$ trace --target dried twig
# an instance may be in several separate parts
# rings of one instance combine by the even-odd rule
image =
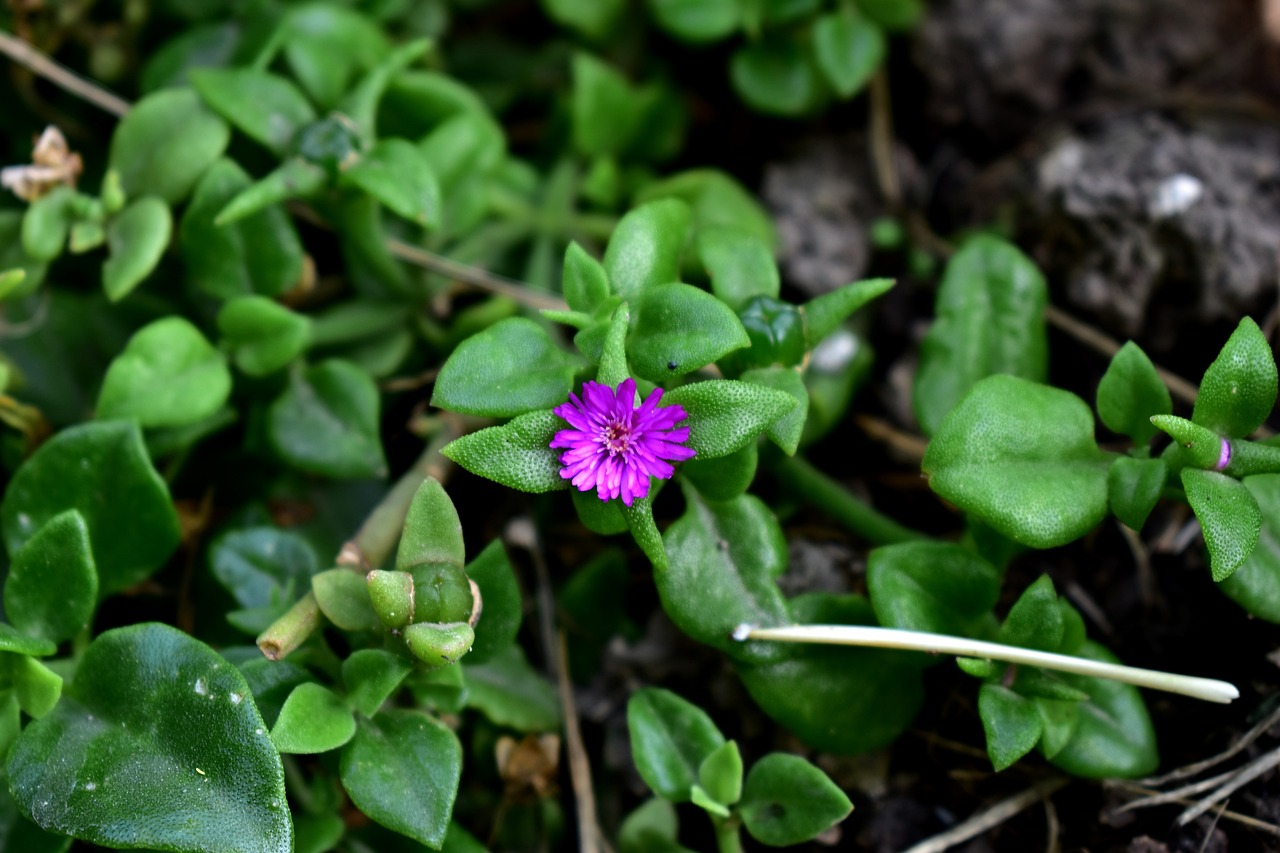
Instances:
[[[854,421],[870,437],[886,444],[905,455],[917,460],[922,459],[928,446],[928,441],[922,437],[908,433],[897,428],[882,419],[866,415],[856,415]]]
[[[905,853],[941,853],[957,845],[987,832],[1039,801],[1046,799],[1071,781],[1064,778],[1057,778],[1033,786],[997,803],[954,827],[917,844],[908,849]]]
[[[1200,761],[1173,770],[1161,775],[1138,780],[1141,785],[1156,786],[1169,782],[1190,777],[1218,765],[1235,756],[1250,745],[1274,725],[1280,724],[1280,705],[1262,720],[1256,724],[1228,748],[1215,755]]]
[[[562,629],[557,634],[557,685],[561,703],[572,787],[574,791],[580,842],[580,853],[597,853],[610,850],[599,827],[595,805],[590,763],[582,738],[570,679],[565,635]]]
[[[1220,813],[1220,817],[1240,824],[1280,839],[1280,826],[1275,825],[1244,814],[1227,809],[1223,809]],[[1161,792],[1146,786],[1125,780],[1109,780],[1106,785],[1111,789],[1124,793],[1148,795],[1154,795]],[[1173,801],[1185,805],[1194,804],[1194,800],[1183,798]]]
[[[1241,768],[1233,774],[1231,779],[1213,791],[1199,802],[1182,812],[1177,819],[1177,825],[1183,826],[1201,816],[1217,803],[1222,801],[1243,786],[1280,765],[1280,747],[1263,755]]]
[[[123,116],[131,107],[129,102],[91,81],[78,75],[56,62],[25,41],[0,29],[0,51],[15,62],[63,89],[118,117]]]

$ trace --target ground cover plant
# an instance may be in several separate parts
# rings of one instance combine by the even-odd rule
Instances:
[[[0,394],[4,619],[0,624],[0,846],[14,850],[336,851],[906,849],[1276,850],[1275,626],[1280,620],[1280,446],[1268,424],[1276,404],[1275,155],[1267,6],[1092,2],[1061,32],[1062,3],[980,9],[959,0],[590,0],[485,0],[35,4],[12,1],[0,13],[7,85],[0,89]],[[1216,58],[1233,38],[1254,41],[1229,68]]]

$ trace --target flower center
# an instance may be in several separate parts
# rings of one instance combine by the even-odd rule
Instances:
[[[615,418],[609,420],[602,434],[602,442],[612,456],[627,454],[632,437],[630,424]]]

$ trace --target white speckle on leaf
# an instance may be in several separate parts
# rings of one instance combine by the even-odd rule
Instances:
[[[97,789],[97,784],[93,782],[88,782],[84,784],[84,790],[89,791],[93,791]]]
[[[243,700],[244,696],[243,694],[235,693],[234,692],[229,694],[230,701],[234,705],[238,705]]]
[[[194,684],[194,692],[198,695],[204,696],[209,694],[203,678],[197,678]]]
[[[205,771],[198,767],[194,768],[198,774],[202,776],[206,776]]]
[[[29,529],[32,525],[31,517],[25,513],[18,513],[17,519],[19,526],[24,529]]]

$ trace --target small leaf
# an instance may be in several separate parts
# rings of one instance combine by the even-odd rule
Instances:
[[[699,230],[695,244],[698,256],[711,281],[712,292],[734,311],[738,311],[752,298],[763,295],[777,300],[780,290],[779,274],[770,244],[757,235],[733,227],[712,227]],[[677,0],[682,4],[687,0]]]
[[[403,139],[388,139],[380,141],[355,164],[341,173],[339,185],[359,188],[369,194],[398,215],[429,228],[439,227],[442,203],[439,184],[430,164],[416,146]]]
[[[1223,438],[1208,428],[1185,419],[1171,415],[1153,415],[1150,419],[1153,425],[1170,436],[1181,446],[1175,464],[1178,468],[1184,465],[1215,470],[1223,451]]]
[[[4,623],[0,623],[0,652],[11,652],[19,655],[34,656],[48,656],[54,654],[57,649],[57,644],[50,640],[31,636],[20,632],[11,625]]]
[[[217,320],[218,329],[231,348],[232,359],[239,368],[250,376],[263,377],[284,368],[301,355],[308,343],[310,326],[307,318],[263,296],[242,296],[228,301],[219,313]]]
[[[1009,612],[998,633],[998,643],[1051,652],[1058,652],[1063,644],[1064,632],[1063,616],[1053,584],[1048,575],[1042,575],[1023,592]]]
[[[1184,467],[1181,477],[1187,498],[1201,526],[1206,546],[1209,552],[1213,579],[1219,582],[1229,577],[1253,552],[1259,540],[1262,521],[1261,510],[1249,489],[1240,481],[1217,472]]]
[[[403,656],[379,649],[360,649],[348,656],[342,663],[343,682],[353,707],[366,717],[372,717],[399,687],[413,669],[411,662]]]
[[[486,428],[453,441],[442,450],[443,454],[469,471],[520,491],[541,493],[568,488],[570,481],[560,476],[561,466],[558,453],[549,446],[556,433],[568,427],[564,421],[549,411],[535,411],[517,417],[503,426]]]
[[[281,763],[243,676],[217,653],[172,627],[151,623],[107,631],[89,645],[67,695],[49,715],[28,725],[10,753],[7,766],[9,785],[22,810],[42,827],[103,846],[156,848],[178,851],[291,851],[293,842]]]
[[[203,104],[195,91],[187,88],[169,88],[150,94],[134,105],[117,127],[110,143],[109,168],[118,173],[124,190],[130,197],[154,195],[169,205],[183,201],[207,168],[223,154],[230,137],[230,129],[226,123]]]
[[[62,677],[31,656],[23,654],[5,654],[7,678],[13,684],[13,692],[22,711],[34,719],[40,719],[49,713],[57,704],[61,695],[63,684]]]
[[[1047,342],[1044,315],[1048,291],[1043,277],[1032,261],[1012,245],[989,235],[971,238],[951,260],[938,291],[936,305],[937,319],[920,345],[920,365],[913,390],[915,411],[926,434],[937,433],[943,420],[979,380],[995,374],[1008,374],[1037,382],[1045,381],[1047,366]]]
[[[102,280],[104,291],[112,302],[121,300],[150,275],[160,260],[169,242],[172,230],[172,219],[168,206],[158,198],[147,196],[133,202],[108,223],[106,233],[109,256],[102,269]]]
[[[367,374],[348,362],[333,359],[303,370],[294,370],[286,389],[268,410],[268,434],[277,453],[288,463],[304,471],[337,478],[385,477],[386,467],[379,432],[379,395],[376,387]]]
[[[1011,376],[996,375],[981,380],[942,422],[921,463],[934,491],[1017,542],[1037,548],[1056,547],[1084,535],[1101,521],[1107,511],[1107,475],[1110,459],[1094,444],[1092,414],[1083,401],[1070,393]]]
[[[450,667],[467,654],[474,640],[474,631],[467,622],[417,622],[406,627],[402,633],[404,643],[413,656],[430,668]]]
[[[774,389],[791,395],[796,404],[792,409],[767,427],[764,434],[788,455],[794,455],[798,449],[807,423],[810,401],[810,395],[803,378],[798,370],[779,366],[745,371],[740,377],[742,381]]]
[[[381,629],[382,623],[373,609],[365,577],[347,568],[334,568],[314,575],[311,579],[311,587],[322,613],[338,628],[349,631],[373,631]]]
[[[846,817],[854,808],[848,798],[823,771],[800,756],[782,753],[771,753],[753,765],[747,776],[739,809],[745,828],[754,839],[771,846],[789,846],[810,840]]]
[[[582,492],[576,489],[570,489],[570,495],[576,512],[583,525],[592,532],[601,535],[615,535],[629,530],[627,520],[622,511],[622,506],[619,501],[600,501],[594,491]]]
[[[799,309],[789,303],[766,296],[756,296],[741,307],[738,315],[750,341],[750,348],[735,353],[727,359],[725,365],[732,370],[750,367],[768,367],[776,364],[788,367],[799,366],[806,354],[804,316]]]
[[[735,90],[747,105],[761,113],[794,118],[813,110],[820,102],[822,91],[817,71],[800,45],[792,40],[775,37],[760,40],[737,49],[730,60],[730,75]]]
[[[624,303],[616,308],[610,321],[600,358],[596,381],[616,390],[631,375],[626,351],[626,339],[630,317],[628,306]]]
[[[1043,732],[1043,723],[1036,703],[1007,688],[994,684],[984,684],[979,692],[979,712],[986,735],[988,754],[996,771],[1004,770],[1033,749],[1040,740]]]
[[[729,380],[710,380],[685,385],[665,394],[662,403],[667,406],[681,405],[689,417],[684,423],[691,431],[687,445],[697,450],[697,458],[705,460],[725,456],[740,450],[771,425],[796,408],[796,400],[788,393],[758,384]]]
[[[574,55],[572,62],[572,125],[574,146],[582,154],[593,157],[619,154],[630,142],[641,116],[636,108],[638,97],[632,86],[620,72],[590,54],[579,52]]]
[[[527,732],[554,731],[561,725],[561,715],[555,688],[544,676],[534,670],[526,660],[523,650],[518,645],[512,645],[490,657],[487,662],[472,664],[468,655],[464,668],[469,694],[468,705],[477,708],[493,723]]]
[[[742,794],[743,776],[743,763],[736,742],[728,741],[708,756],[698,768],[698,777],[701,787],[718,803],[727,806],[737,803]]]
[[[327,179],[325,171],[320,167],[298,156],[289,158],[265,177],[246,186],[239,188],[227,199],[220,199],[222,205],[211,218],[212,226],[224,227],[264,212],[278,210],[280,203],[291,199],[311,196],[325,186]],[[208,202],[212,212],[213,202]]]
[[[1242,482],[1253,496],[1263,514],[1258,545],[1231,576],[1221,582],[1221,591],[1253,615],[1274,623],[1280,623],[1280,474],[1265,474],[1246,477]]]
[[[638,376],[655,381],[689,373],[717,360],[729,352],[751,344],[740,321],[725,304],[707,292],[683,283],[650,284],[636,296],[636,319],[627,343],[630,360]]]
[[[1244,317],[1202,379],[1192,418],[1195,423],[1232,438],[1244,438],[1260,426],[1274,407],[1277,395],[1277,369],[1270,345],[1256,323],[1250,317]]]
[[[431,405],[451,411],[493,417],[510,417],[556,406],[567,401],[575,372],[574,361],[556,346],[544,330],[532,321],[524,318],[508,318],[469,338],[457,347],[442,367],[436,381]]]
[[[394,566],[400,571],[407,571],[417,565],[432,563],[444,563],[461,568],[465,557],[461,523],[453,503],[438,480],[429,476],[419,486],[408,508]]]
[[[231,391],[231,376],[223,357],[192,324],[177,315],[152,322],[134,334],[121,354],[114,359],[107,370],[97,408],[98,417],[103,419],[136,418],[142,426],[150,428],[186,426],[209,417],[226,403]]]
[[[67,248],[68,236],[73,220],[72,203],[76,196],[75,191],[68,186],[60,185],[45,195],[32,202],[22,217],[21,246],[27,258],[33,261],[46,262],[56,259]]]
[[[705,228],[725,226],[749,232],[773,248],[779,243],[771,219],[755,196],[729,175],[716,169],[696,169],[679,173],[646,186],[636,197],[637,203],[645,203],[664,198],[673,198],[683,200],[692,211],[692,227],[695,234]]]
[[[69,640],[89,625],[97,602],[98,580],[89,538],[89,530],[83,516],[74,508],[52,517],[14,554],[4,586],[4,609],[15,627],[24,633],[58,642]]]
[[[731,35],[739,26],[741,17],[740,4],[734,0],[649,0],[649,6],[656,22],[665,30],[683,41],[691,43],[703,43],[717,41]]]
[[[896,284],[893,279],[880,278],[865,280],[846,285],[808,301],[801,309],[805,319],[805,336],[808,347],[812,349],[834,331],[851,315],[865,305],[890,290]]]
[[[624,819],[619,829],[618,846],[620,853],[692,853],[687,849],[678,844],[676,840],[678,833],[678,819],[675,808],[671,803],[659,797],[653,797],[637,808]]]
[[[151,465],[137,424],[117,421],[87,423],[61,431],[46,443],[17,470],[6,489],[0,511],[5,545],[12,556],[50,520],[69,509],[78,510],[87,524],[94,561],[98,571],[100,597],[113,593],[144,579],[165,562],[179,543],[178,519],[165,483]]]
[[[870,553],[867,564],[867,588],[878,622],[886,627],[959,636],[973,636],[976,621],[991,611],[999,596],[1001,578],[998,570],[985,560],[968,550],[954,544],[938,542],[910,542],[876,548]]]
[[[191,71],[190,77],[195,89],[210,107],[246,135],[265,146],[278,155],[284,154],[300,128],[316,119],[315,110],[293,83],[286,78],[255,68],[204,68]]]
[[[1150,420],[1151,415],[1169,415],[1172,410],[1171,396],[1146,353],[1130,340],[1113,357],[1097,389],[1097,408],[1100,419],[1112,431],[1129,436],[1138,447],[1146,447],[1157,432]]]
[[[609,296],[609,280],[602,263],[591,257],[577,242],[570,242],[565,254],[562,290],[566,300],[573,310],[588,313],[595,311]]]
[[[860,16],[843,11],[826,14],[814,21],[812,30],[814,55],[818,66],[832,87],[840,97],[848,99],[860,91],[883,62],[886,52],[886,39],[878,26]]]
[[[543,0],[542,5],[549,17],[564,26],[569,27],[591,38],[602,38],[607,35],[626,6],[624,0]]]
[[[447,200],[451,199],[459,192],[468,191],[473,185],[468,180],[491,175],[501,164],[506,154],[506,140],[502,128],[486,111],[473,110],[458,113],[436,126],[419,144],[419,150],[436,176]]]
[[[307,540],[293,532],[265,526],[232,530],[214,539],[209,548],[208,566],[215,577],[243,608],[256,608],[291,602],[301,590],[310,588],[310,579],[318,567],[317,556]]]
[[[605,253],[603,264],[612,286],[612,292],[629,300],[637,298],[648,288],[654,285],[673,283],[679,280],[680,260],[691,218],[691,211],[686,204],[674,197],[647,203],[629,212],[620,220],[611,237]]]
[[[280,753],[312,754],[330,751],[346,744],[355,735],[356,723],[350,711],[340,697],[319,684],[309,682],[297,686],[286,700],[271,731],[271,737]]]
[[[462,749],[456,735],[447,727],[428,715],[413,710],[387,710],[379,713],[370,720],[359,720],[356,735],[342,751],[340,766],[341,781],[355,806],[375,822],[434,849],[440,849],[444,842],[461,775]]]
[[[495,538],[466,568],[467,576],[479,586],[483,608],[481,617],[475,628],[475,640],[467,659],[469,665],[485,663],[514,643],[522,620],[522,599],[519,584],[501,541]]]
[[[390,51],[390,44],[372,18],[346,6],[324,3],[313,3],[293,7],[280,26],[286,59],[290,68],[309,95],[324,108],[332,108],[347,89],[359,68],[373,66]]]
[[[709,716],[705,712],[671,692],[660,688],[643,688],[632,693],[627,705],[627,717],[633,759],[642,778],[655,793],[671,802],[689,802],[691,787],[698,781],[698,769],[707,758],[725,743],[725,739]]]
[[[1140,530],[1162,493],[1168,476],[1167,466],[1163,459],[1137,459],[1129,457],[1119,457],[1113,463],[1108,473],[1108,500],[1112,513],[1123,523],[1135,531]]]
[[[375,569],[370,571],[366,577],[371,605],[385,628],[396,630],[402,629],[412,622],[414,615],[414,579],[410,573],[399,571],[384,571]]]

